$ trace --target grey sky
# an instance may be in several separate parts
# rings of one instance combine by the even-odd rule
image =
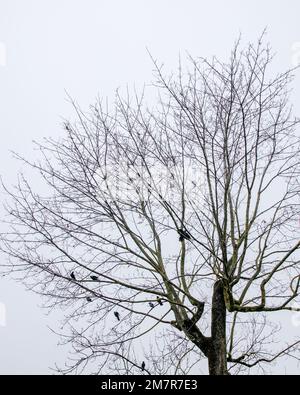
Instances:
[[[268,27],[268,38],[278,55],[275,61],[276,69],[285,69],[300,59],[300,26],[299,21],[300,7],[299,0],[290,0],[286,2],[279,0],[210,0],[125,0],[0,0],[0,106],[1,158],[0,173],[8,183],[14,179],[19,164],[12,160],[9,149],[30,155],[33,140],[48,136],[58,136],[61,132],[61,117],[72,116],[72,110],[66,99],[65,90],[84,107],[93,102],[96,95],[113,97],[115,88],[134,84],[138,87],[151,80],[152,65],[146,51],[147,46],[154,57],[165,63],[169,69],[176,68],[179,52],[184,57],[186,50],[195,56],[217,55],[223,57],[228,55],[234,41],[240,32],[246,41],[255,40],[264,27]],[[6,308],[6,327],[0,327],[0,374],[27,373],[50,373],[49,366],[64,361],[66,349],[56,347],[58,338],[48,330],[47,325],[55,327],[56,315],[47,316],[37,307],[40,302],[39,298],[26,291],[23,286],[7,279],[0,279],[0,301]],[[295,86],[295,112],[300,115],[299,74]]]

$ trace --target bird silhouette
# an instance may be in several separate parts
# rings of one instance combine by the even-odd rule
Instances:
[[[149,301],[149,305],[152,309],[153,308],[155,307],[154,303],[150,302]]]
[[[91,297],[88,297],[86,298],[87,302],[90,302],[88,303],[92,302],[92,298]]]
[[[118,312],[114,312],[114,314],[118,321],[120,321],[120,314]]]
[[[191,238],[191,236],[189,232],[181,228],[181,229],[178,230],[179,237],[179,241],[190,240]]]
[[[98,281],[98,277],[93,275],[89,277],[94,281]]]
[[[160,300],[162,299],[157,296],[157,300],[158,304],[162,306],[163,304],[162,300]]]
[[[145,362],[143,361],[141,366],[141,370],[144,371],[145,369]]]
[[[73,271],[70,275],[71,278],[75,281],[76,281],[76,278],[74,273]]]

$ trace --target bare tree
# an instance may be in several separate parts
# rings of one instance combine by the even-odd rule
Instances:
[[[96,373],[185,374],[199,372],[199,361],[207,359],[210,375],[236,374],[258,365],[263,367],[283,356],[297,357],[300,341],[282,342],[279,325],[270,320],[271,314],[280,311],[298,311],[300,278],[299,271],[299,137],[295,131],[298,123],[289,104],[289,88],[294,70],[275,75],[270,68],[274,56],[262,36],[258,43],[241,50],[239,41],[235,46],[228,63],[217,60],[190,59],[191,69],[183,74],[180,66],[177,76],[166,77],[162,69],[154,59],[157,102],[151,108],[144,103],[144,94],[122,97],[118,93],[112,111],[100,100],[85,113],[74,103],[78,121],[65,123],[65,137],[56,142],[51,139],[37,145],[42,156],[39,163],[22,159],[23,163],[36,170],[43,182],[37,192],[23,175],[14,190],[6,189],[10,196],[7,208],[11,230],[2,236],[2,248],[9,256],[8,270],[19,275],[32,290],[46,297],[48,307],[63,307],[66,315],[62,337],[73,346],[74,352],[63,372],[81,372],[88,368]],[[280,348],[276,339],[283,343]]]

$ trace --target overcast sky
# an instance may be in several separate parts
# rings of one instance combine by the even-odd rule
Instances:
[[[285,69],[300,61],[300,0],[242,0],[59,0],[0,0],[0,130],[1,134],[0,155],[0,173],[6,182],[13,181],[19,165],[11,157],[10,150],[31,154],[32,140],[48,136],[58,136],[62,133],[61,128],[62,117],[72,117],[72,110],[66,99],[66,91],[84,107],[92,103],[97,95],[114,98],[114,89],[128,85],[140,87],[151,80],[152,65],[145,47],[169,69],[176,68],[179,52],[184,57],[187,51],[195,56],[228,56],[234,41],[241,32],[245,41],[255,40],[266,26],[268,30],[268,38],[277,54],[274,65],[278,69]],[[0,279],[0,314],[6,308],[6,324],[0,317],[0,374],[50,373],[55,362],[63,363],[67,350],[57,346],[58,337],[51,333],[47,326],[56,327],[56,315],[45,316],[45,311],[38,307],[41,302],[38,297],[25,290],[23,286],[7,279]],[[300,115],[300,79],[298,74],[295,85],[294,101],[296,114]],[[296,373],[296,368],[287,366],[287,373]]]

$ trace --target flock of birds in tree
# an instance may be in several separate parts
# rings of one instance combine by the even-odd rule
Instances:
[[[177,231],[179,235],[179,241],[182,242],[185,240],[191,240],[191,235],[186,229],[182,228],[181,228]],[[99,277],[95,275],[91,275],[90,278],[91,280],[95,281],[99,281]],[[77,281],[76,277],[74,272],[72,271],[70,275],[70,276],[73,281]],[[162,300],[157,296],[157,303],[162,306],[163,304]],[[156,305],[152,302],[149,302],[149,305],[152,310],[155,306]],[[120,317],[119,313],[116,312],[115,315],[118,320],[119,321],[120,321]],[[90,297],[88,297],[86,298],[87,302],[92,302],[92,298]]]
[[[114,315],[118,321],[121,321],[121,318],[119,312],[115,311],[114,314]],[[72,271],[70,275],[70,276],[72,280],[77,282],[77,280],[74,272]],[[91,274],[90,278],[94,281],[98,281],[100,279],[96,276]],[[141,365],[141,370],[144,371],[146,366],[144,360]],[[159,305],[163,305],[163,304],[162,300],[158,297],[157,298],[157,302]],[[155,306],[153,302],[149,302],[149,306],[152,308],[156,307]],[[90,297],[88,297],[86,298],[87,302],[92,302],[92,298]]]
[[[179,237],[179,241],[182,242],[185,240],[191,240],[191,234],[186,230],[182,228],[181,227],[178,231]],[[95,275],[90,275],[90,279],[94,281],[99,281],[99,277]],[[161,298],[157,295],[157,304],[161,306],[163,306],[163,302]],[[115,311],[114,315],[118,321],[121,321],[121,318],[119,312]],[[73,281],[77,281],[76,277],[74,272],[72,271],[70,275],[70,276]],[[155,308],[156,306],[153,302],[149,302],[149,305],[151,309]],[[141,370],[144,371],[146,366],[144,360],[141,365]],[[87,297],[86,300],[90,303],[93,301],[91,297]]]
[[[70,275],[70,277],[73,281],[77,282],[77,279],[73,270]],[[161,306],[163,306],[163,302],[162,299],[157,296],[157,304]],[[95,276],[96,275],[92,275],[90,276],[91,280],[95,281],[99,281],[99,277]],[[114,314],[118,321],[120,321],[120,315],[118,312],[114,312]],[[155,304],[153,302],[149,302],[149,305],[151,309],[155,308]],[[87,302],[92,302],[93,300],[90,296],[86,297]]]

